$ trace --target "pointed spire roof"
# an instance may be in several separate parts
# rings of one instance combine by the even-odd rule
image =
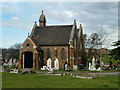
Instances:
[[[74,20],[72,29],[70,37],[70,40],[68,41],[73,42],[73,38],[75,31],[77,27],[76,22],[76,20]]]
[[[78,38],[82,38],[83,36],[82,25],[81,23],[80,25]]]
[[[33,32],[34,34],[36,27],[37,29],[37,25],[36,20],[32,29],[32,31],[30,35],[30,39],[33,35]]]
[[[46,19],[44,14],[42,9],[42,14],[40,16],[39,21],[44,21],[46,24]]]

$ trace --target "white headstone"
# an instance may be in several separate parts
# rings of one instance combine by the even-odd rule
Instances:
[[[78,68],[77,65],[73,65],[73,71],[77,71]]]
[[[17,64],[16,63],[16,59],[13,60],[13,65]]]
[[[68,66],[69,65],[65,64],[65,70],[68,70]]]
[[[8,62],[7,58],[6,60],[5,58],[5,62]]]
[[[59,62],[57,57],[54,62],[54,68],[55,70],[59,70]]]
[[[9,61],[9,66],[12,66],[13,62],[12,61],[12,57]]]
[[[89,63],[89,69],[88,67],[89,71],[91,67],[91,63]]]
[[[89,64],[89,68],[87,68],[91,71],[95,71],[96,69],[95,65],[96,67],[94,55],[92,61],[92,66],[90,62]]]
[[[96,71],[100,71],[100,67],[99,66],[96,70]]]
[[[51,69],[51,61],[50,57],[47,61],[47,66],[48,70]]]
[[[95,60],[94,55],[92,61],[92,66],[95,66]]]
[[[15,63],[15,66],[18,67],[18,63],[19,62]]]

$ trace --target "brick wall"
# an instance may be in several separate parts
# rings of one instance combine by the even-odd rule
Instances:
[[[43,51],[44,58],[43,63],[45,66],[47,63],[47,49],[49,48],[51,52],[52,68],[54,65],[54,61],[56,57],[56,49],[57,51],[57,57],[59,61],[60,67],[60,68],[64,68],[64,63],[67,62],[68,56],[68,46],[40,46]],[[65,60],[61,60],[61,51],[64,47],[65,51],[65,58],[66,56]]]

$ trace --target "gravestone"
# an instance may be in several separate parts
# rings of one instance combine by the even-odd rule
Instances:
[[[66,62],[64,65],[64,70],[68,70],[68,64]]]
[[[77,71],[78,68],[77,65],[73,65],[73,71]]]
[[[18,63],[19,62],[15,63],[15,66],[18,67]]]
[[[48,75],[49,74],[54,74],[54,70],[53,69],[49,69]]]
[[[47,70],[47,66],[43,66],[44,67],[40,69],[42,70]]]
[[[47,61],[47,69],[50,70],[51,68],[51,59],[50,57]]]
[[[13,60],[13,65],[16,65],[16,59]]]
[[[5,59],[5,62],[8,62],[8,59]]]
[[[13,65],[12,58],[9,60],[9,66],[12,66]]]
[[[92,66],[94,66],[95,68],[96,63],[95,65],[95,60],[94,55],[92,61]]]
[[[16,68],[12,71],[9,72],[11,73],[18,73],[18,70]]]
[[[91,63],[89,63],[89,68],[88,68],[90,71],[91,67]]]
[[[54,68],[55,70],[59,70],[59,62],[57,57],[54,62]]]
[[[92,61],[92,66],[90,62],[89,64],[89,68],[87,68],[91,71],[95,71],[96,69],[95,65],[96,67],[94,55]]]

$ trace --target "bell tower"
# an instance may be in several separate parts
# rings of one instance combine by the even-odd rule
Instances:
[[[43,15],[43,11],[42,9],[42,14],[40,15],[39,22],[39,26],[46,26],[46,19],[44,13]]]

